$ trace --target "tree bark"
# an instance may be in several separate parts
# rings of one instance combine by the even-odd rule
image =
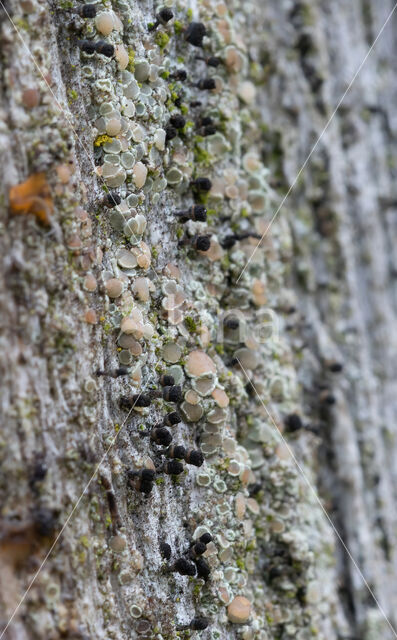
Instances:
[[[391,18],[350,87],[356,73],[394,6],[392,0],[311,1],[203,2],[172,6],[173,19],[149,30],[160,7],[128,0],[96,2],[97,18],[81,18],[81,3],[7,0],[1,8],[0,152],[1,156],[1,265],[0,604],[0,640],[178,638],[288,640],[395,637],[396,585],[396,288],[396,132],[395,16]],[[204,451],[204,465],[195,467],[187,453],[181,475],[166,474],[167,455],[152,433],[176,409],[182,422],[170,427],[174,444]],[[193,560],[190,544],[206,531],[213,536],[203,556],[211,571],[209,578],[181,576],[173,567],[178,557]],[[187,221],[174,214],[197,204],[207,207],[207,222]],[[172,374],[184,397],[175,404],[159,382],[162,374]],[[191,20],[207,26],[202,48],[192,45]],[[151,492],[143,493],[138,474],[145,468],[156,470]],[[88,44],[101,40],[115,47],[108,58],[103,44],[87,56]],[[210,236],[210,250],[198,251],[197,236]],[[150,397],[150,407],[137,407],[137,393]],[[195,631],[193,619],[208,618],[207,629]],[[208,177],[212,183],[209,194],[194,180]],[[220,64],[214,68],[198,57],[219,56]],[[215,78],[215,89],[200,89],[205,77]],[[109,193],[121,197],[119,207],[109,207]],[[170,544],[171,558],[164,558],[163,543]]]

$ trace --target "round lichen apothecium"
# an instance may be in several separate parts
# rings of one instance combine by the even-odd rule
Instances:
[[[228,606],[227,609],[228,619],[233,623],[238,624],[242,624],[248,621],[251,613],[251,604],[247,598],[243,596],[236,596]]]

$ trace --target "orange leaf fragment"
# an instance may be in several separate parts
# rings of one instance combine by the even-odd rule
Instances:
[[[48,225],[51,213],[53,212],[53,201],[50,194],[50,188],[48,184],[44,173],[34,173],[26,181],[10,188],[9,193],[10,205],[11,213],[15,215],[22,214],[33,214],[43,223]]]

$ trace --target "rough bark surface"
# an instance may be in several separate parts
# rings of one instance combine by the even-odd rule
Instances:
[[[311,1],[273,0],[171,3],[174,19],[148,32],[159,6],[132,0],[101,0],[95,19],[79,17],[74,1],[6,0],[1,10],[0,154],[1,158],[1,244],[0,639],[17,640],[175,638],[288,640],[392,639],[397,607],[396,564],[396,265],[393,253],[397,229],[395,18],[390,21],[274,221],[273,216],[393,7],[392,0]],[[166,474],[164,449],[147,434],[177,408],[183,420],[172,429],[173,443],[204,451],[205,462],[199,468],[186,462],[180,476]],[[172,566],[206,530],[214,537],[203,554],[211,571],[209,578],[180,576]],[[169,372],[183,389],[183,401],[176,404],[163,399],[159,376]],[[197,202],[207,207],[207,222],[181,222],[175,213]],[[202,50],[186,41],[186,26],[194,19],[207,27]],[[79,42],[100,40],[115,45],[115,57],[85,53]],[[145,496],[130,473],[156,468],[152,491]],[[119,399],[141,393],[152,395],[149,408],[123,407]],[[208,252],[194,249],[195,237],[208,234],[212,240]],[[106,208],[103,197],[109,189],[121,197],[118,208]],[[212,179],[211,191],[200,191],[191,182],[200,176]],[[210,620],[204,631],[187,628],[198,615]],[[183,114],[186,123],[169,134],[169,118]],[[196,86],[206,76],[215,78],[215,89],[204,90]],[[207,66],[197,55],[220,57],[219,67]],[[217,132],[206,131],[202,118],[211,117]],[[164,541],[171,546],[171,559],[161,556]],[[43,567],[42,562],[60,531],[61,535]],[[267,234],[255,253],[255,236]],[[187,80],[174,75],[183,67]]]

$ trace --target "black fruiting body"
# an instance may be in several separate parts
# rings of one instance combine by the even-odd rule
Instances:
[[[170,386],[164,386],[163,389],[163,399],[169,402],[177,403],[181,401],[182,399],[182,390],[181,386],[177,385],[172,385]]]
[[[113,57],[114,53],[115,53],[115,49],[113,45],[105,41],[101,40],[100,40],[95,43],[95,50],[99,53],[109,58]]]
[[[180,423],[181,422],[181,418],[178,412],[174,411],[167,414],[164,419],[164,424],[168,425],[169,426],[173,426]]]
[[[188,42],[194,46],[198,47],[202,47],[203,39],[206,34],[206,29],[203,23],[197,22],[191,22],[188,26],[185,32],[184,39]]]
[[[333,361],[328,363],[328,369],[333,373],[340,373],[343,369],[343,364],[339,362],[335,361]]]
[[[238,238],[234,235],[229,235],[220,240],[221,247],[225,249],[229,249],[233,247],[236,243]]]
[[[153,488],[153,483],[149,482],[146,483],[142,482],[141,482],[138,489],[140,492],[146,495],[149,495],[151,492]]]
[[[200,541],[193,543],[193,545],[189,551],[190,556],[194,559],[199,557],[205,553],[207,545],[204,543]]]
[[[107,207],[109,208],[113,208],[120,204],[121,202],[121,198],[117,193],[113,192],[108,192],[105,196],[103,200],[103,204]]]
[[[280,566],[273,566],[269,571],[268,576],[271,581],[283,575],[284,571],[284,568]]]
[[[216,126],[211,124],[212,125],[207,125],[203,127],[202,127],[198,130],[198,134],[204,137],[212,135],[214,135],[216,132],[217,131]]]
[[[95,43],[89,40],[82,40],[77,43],[80,49],[85,53],[90,55],[91,54],[95,53],[96,49],[96,47]]]
[[[211,56],[206,59],[206,63],[208,66],[216,68],[217,67],[221,64],[221,60],[219,57],[213,56]]]
[[[210,179],[205,177],[199,177],[197,178],[191,182],[192,187],[196,189],[197,191],[206,192],[210,191],[211,187],[212,187],[212,183]]]
[[[127,410],[131,408],[131,404],[130,399],[124,396],[121,396],[119,400],[119,405],[121,409]]]
[[[45,477],[47,473],[48,469],[46,465],[42,462],[38,461],[33,467],[31,475],[29,479],[29,485],[32,490],[36,490],[36,484],[41,482]]]
[[[202,205],[195,205],[190,208],[189,212],[191,216],[191,219],[195,221],[205,222],[207,218],[207,212],[206,208]]]
[[[81,7],[78,8],[77,13],[83,18],[94,18],[96,15],[96,6],[93,4],[86,4]]]
[[[154,30],[161,24],[165,25],[167,23],[172,19],[174,15],[171,9],[165,7],[158,12],[155,17],[156,17],[156,21],[148,27],[149,31],[153,31]]]
[[[146,481],[146,482],[142,480],[140,483],[139,488],[138,490],[142,493],[146,495],[149,495],[151,492],[153,488],[153,482],[149,481]]]
[[[173,17],[173,13],[171,9],[166,7],[162,9],[156,14],[156,18],[162,22],[164,24],[170,21]]]
[[[128,375],[129,371],[130,370],[126,367],[122,366],[112,371],[97,370],[96,372],[96,376],[111,377],[115,378],[123,376]]]
[[[43,507],[34,511],[33,514],[34,527],[37,534],[42,537],[47,537],[52,536],[55,530],[56,524],[56,516],[55,512],[47,508]]]
[[[210,623],[209,619],[205,617],[200,616],[192,619],[189,625],[190,630],[195,630],[199,631],[204,630],[208,627]]]
[[[151,402],[151,397],[145,394],[134,394],[131,398],[131,399],[133,406],[140,407],[146,407],[150,406]]]
[[[206,57],[200,56],[196,56],[196,59],[201,60],[203,60],[207,65],[208,66],[216,68],[217,67],[221,64],[221,59],[218,57],[214,56]]]
[[[199,537],[199,541],[207,545],[213,540],[213,538],[211,534],[207,532],[206,532]]]
[[[197,84],[197,88],[201,90],[214,90],[216,87],[216,83],[214,79],[212,78],[202,78]]]
[[[179,475],[183,472],[184,468],[182,463],[180,461],[172,459],[172,460],[165,462],[163,466],[163,472],[167,474],[168,475]]]
[[[172,442],[172,435],[170,431],[165,427],[158,427],[151,430],[150,435],[150,439],[158,445],[167,446]]]
[[[238,234],[232,234],[224,237],[220,242],[221,246],[225,249],[229,249],[233,247],[237,241],[246,239],[250,237],[261,239],[261,236],[255,232],[245,232]]]
[[[129,482],[138,491],[147,495],[152,491],[155,475],[155,471],[148,469],[143,469],[139,471],[131,470],[128,471]]]
[[[193,465],[198,467],[202,466],[202,465],[204,461],[204,457],[202,451],[199,449],[195,449],[197,450],[192,449],[192,450],[187,451],[185,458],[184,458],[187,464]]]
[[[178,132],[176,128],[170,125],[167,125],[165,129],[166,133],[166,141],[174,139],[178,134]]]
[[[145,482],[153,482],[154,480],[155,475],[155,471],[151,469],[145,469],[147,468],[140,470],[138,473],[139,477]]]
[[[319,399],[322,404],[325,404],[330,406],[336,403],[336,398],[330,391],[326,389],[320,393]]]
[[[187,77],[187,73],[185,69],[179,69],[172,73],[171,73],[169,77],[173,78],[182,82],[186,81]]]
[[[292,414],[287,415],[284,421],[285,426],[287,431],[292,433],[293,432],[300,430],[303,426],[303,424],[301,418],[298,414],[294,413],[290,413]]]
[[[184,127],[186,123],[186,119],[180,114],[176,114],[171,116],[169,121],[171,125],[177,129],[180,129]]]
[[[198,125],[205,126],[209,126],[214,124],[214,123],[213,119],[209,116],[202,116],[204,117],[200,117],[198,121]]]
[[[249,486],[249,493],[250,497],[253,497],[259,493],[262,489],[263,488],[261,483],[255,483]]]
[[[166,452],[165,452],[168,457],[176,459],[184,459],[184,458],[186,454],[186,448],[182,445],[171,445],[167,450]]]
[[[239,320],[236,316],[232,315],[230,315],[225,319],[224,324],[224,325],[227,329],[234,330],[238,329],[239,325]]]
[[[171,556],[171,548],[169,544],[165,542],[161,542],[159,546],[160,552],[160,553],[164,559],[169,560]]]
[[[206,581],[210,575],[211,571],[210,567],[208,563],[204,558],[200,557],[195,561],[196,565],[197,573],[198,577],[202,578]]]
[[[175,212],[175,216],[179,218],[180,222],[187,222],[188,220],[192,220],[196,221],[205,222],[207,218],[207,212],[206,208],[202,205],[192,205],[189,209]]]
[[[210,237],[209,235],[197,235],[199,236],[194,236],[191,240],[191,244],[192,246],[195,250],[205,252],[209,250],[211,244]]]
[[[173,565],[172,570],[179,573],[181,575],[192,576],[196,576],[196,565],[185,558],[182,557],[177,559]]]
[[[123,395],[120,399],[120,407],[125,409],[129,409],[135,407],[146,407],[150,406],[151,402],[150,396],[143,394],[135,394],[128,398]]]
[[[199,449],[192,449],[188,451],[187,452],[185,458],[184,458],[187,464],[193,465],[198,467],[202,466],[202,465],[204,461],[204,457],[202,451]]]
[[[108,506],[113,526],[114,529],[118,528],[121,524],[120,516],[118,510],[115,494],[111,489],[106,492],[108,502]]]
[[[161,375],[159,380],[161,385],[164,386],[170,386],[174,385],[175,381],[174,377],[172,375],[166,374],[162,374],[164,375]]]
[[[263,237],[259,234],[255,232],[248,231],[236,235],[239,240],[243,240],[251,237],[257,239],[261,240],[262,238]]]
[[[128,375],[129,371],[128,367],[125,367],[124,366],[117,368],[114,372],[114,377],[119,377],[123,376]]]

